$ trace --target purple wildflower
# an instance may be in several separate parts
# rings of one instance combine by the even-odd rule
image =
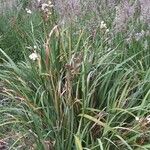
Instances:
[[[150,0],[139,0],[140,2],[141,8],[141,12],[140,19],[146,23],[150,23]]]

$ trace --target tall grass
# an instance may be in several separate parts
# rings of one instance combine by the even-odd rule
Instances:
[[[17,25],[17,29],[21,30],[25,36],[24,42],[21,39],[21,50],[24,56],[24,60],[16,62],[5,52],[5,48],[0,49],[3,62],[0,66],[0,79],[3,84],[1,91],[2,96],[8,98],[4,105],[0,105],[0,131],[1,129],[0,137],[4,140],[9,143],[9,149],[34,149],[45,150],[43,149],[69,150],[73,149],[80,150],[96,150],[127,149],[148,150],[150,147],[150,135],[149,131],[150,121],[150,107],[149,103],[150,99],[150,54],[149,47],[150,37],[145,32],[138,41],[135,35],[142,30],[146,31],[148,27],[136,22],[134,27],[129,25],[127,32],[113,33],[113,27],[106,21],[110,31],[106,32],[100,25],[94,28],[94,34],[90,32],[85,25],[87,20],[82,20],[78,25],[74,22],[68,23],[68,25],[64,25],[57,24],[57,13],[53,12],[48,20],[40,13],[34,11],[31,15],[23,13],[22,15],[26,20],[22,27]],[[36,60],[30,60],[28,56],[32,53],[36,54]],[[15,32],[16,37],[16,41],[20,36],[20,32]],[[130,34],[132,30],[132,37]]]

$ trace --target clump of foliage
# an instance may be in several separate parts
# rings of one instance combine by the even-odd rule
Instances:
[[[140,22],[137,18],[133,21],[130,20],[128,26],[122,31],[114,32],[114,25],[109,20],[100,18],[99,26],[90,29],[85,25],[90,16],[85,14],[83,18],[77,14],[77,21],[69,20],[64,23],[60,22],[59,17],[58,6],[50,3],[44,6],[41,6],[41,10],[32,12],[28,11],[28,15],[24,12],[21,14],[26,20],[22,27],[18,25],[18,29],[25,35],[24,41],[21,40],[20,45],[21,52],[25,55],[23,60],[16,63],[6,51],[2,47],[0,51],[2,55],[3,62],[0,67],[0,78],[3,85],[1,92],[3,96],[8,98],[5,105],[1,105],[0,114],[4,117],[0,117],[0,129],[3,131],[0,136],[8,142],[10,149],[20,148],[45,150],[48,149],[69,149],[75,149],[79,150],[88,149],[92,150],[127,149],[131,150],[136,149],[150,149],[150,135],[149,131],[150,127],[150,107],[149,103],[150,99],[150,49],[149,51],[150,35],[147,33],[149,28],[146,23]],[[11,35],[19,37],[20,32],[13,33]]]

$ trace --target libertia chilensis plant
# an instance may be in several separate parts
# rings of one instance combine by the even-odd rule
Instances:
[[[123,149],[149,149],[150,136],[149,132],[150,124],[150,107],[149,103],[150,97],[150,57],[149,44],[150,42],[149,27],[146,20],[141,20],[142,13],[137,14],[137,6],[142,4],[142,1],[137,2],[128,1],[120,2],[88,1],[71,0],[67,1],[57,0],[53,2],[46,2],[39,1],[39,5],[37,9],[24,8],[20,18],[26,18],[23,27],[19,26],[16,22],[16,40],[20,37],[20,30],[23,35],[24,41],[20,40],[22,52],[24,56],[24,60],[16,62],[6,53],[4,48],[0,49],[2,56],[1,61],[0,78],[2,86],[0,90],[3,97],[3,102],[0,106],[0,127],[1,131],[0,136],[4,146],[10,149],[35,149],[44,150],[51,149],[62,150],[66,149],[68,150],[75,149],[79,150],[88,149],[98,150]],[[102,8],[110,8],[109,11],[102,11]],[[93,13],[88,15],[88,11]]]

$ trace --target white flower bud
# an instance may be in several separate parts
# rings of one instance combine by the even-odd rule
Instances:
[[[42,10],[44,11],[49,5],[45,3],[43,3],[41,7]]]
[[[106,29],[106,33],[110,32],[109,31],[109,29]]]
[[[135,120],[138,121],[140,120],[139,117],[135,117]]]
[[[101,21],[100,28],[101,29],[107,29],[107,25],[103,22],[105,21]]]
[[[30,55],[29,56],[30,59],[34,61],[38,59],[38,54],[35,52]]]
[[[29,9],[27,8],[25,9],[28,14],[32,14],[32,11]]]

